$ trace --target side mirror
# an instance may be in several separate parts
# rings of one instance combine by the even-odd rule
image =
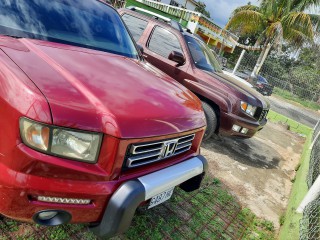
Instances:
[[[138,49],[143,56],[144,53],[144,49],[141,45],[137,44]]]
[[[178,63],[179,66],[183,65],[185,62],[185,58],[183,54],[179,52],[175,51],[172,51],[169,55],[168,59],[177,63]]]

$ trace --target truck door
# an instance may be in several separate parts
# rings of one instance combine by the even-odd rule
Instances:
[[[155,26],[149,37],[148,41],[146,45],[146,49],[144,50],[144,54],[147,61],[161,70],[173,78],[178,81],[183,81],[185,73],[187,69],[187,65],[185,64],[181,66],[177,66],[177,63],[168,59],[169,55],[173,51],[179,52],[185,55],[180,44],[179,39],[175,34],[164,28],[159,26]]]

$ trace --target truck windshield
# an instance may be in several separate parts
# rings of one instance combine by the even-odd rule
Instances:
[[[203,43],[199,40],[187,35],[185,35],[185,39],[187,43],[189,49],[194,62],[197,68],[207,71],[212,72],[222,72],[222,70],[218,62],[213,54],[209,48]]]
[[[133,42],[117,12],[112,8],[96,0],[53,0],[49,1],[37,0],[2,0],[0,3],[0,34],[20,38],[29,38],[42,40],[61,43],[113,53],[133,58],[138,58],[138,54]]]

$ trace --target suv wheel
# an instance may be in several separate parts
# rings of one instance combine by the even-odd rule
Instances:
[[[207,127],[204,136],[203,140],[208,140],[214,133],[217,127],[217,116],[215,112],[211,106],[207,103],[202,101],[202,106],[205,114],[207,125]]]

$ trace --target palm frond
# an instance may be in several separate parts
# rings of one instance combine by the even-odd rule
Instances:
[[[228,29],[242,32],[242,31],[246,32],[245,29],[247,29],[254,30],[263,29],[266,22],[263,16],[260,12],[252,10],[243,10],[234,14],[229,21],[226,26],[226,29]],[[250,33],[254,33],[256,32],[252,32]]]
[[[293,47],[298,48],[302,46],[303,44],[304,43],[309,41],[310,39],[302,32],[298,30],[294,29],[290,28],[292,29],[286,29],[288,30],[284,31],[284,40],[285,38],[287,42],[291,43]]]
[[[232,16],[233,16],[237,13],[245,10],[251,10],[259,12],[260,10],[261,9],[257,6],[253,5],[243,5],[245,6],[241,6],[237,8],[232,12]]]
[[[298,31],[302,33],[310,40],[313,40],[314,36],[313,26],[310,15],[306,13],[302,12],[292,12],[287,15],[283,17],[281,21],[284,29],[289,29],[287,30],[293,29]]]
[[[309,14],[311,21],[314,27],[314,31],[319,34],[320,30],[320,15],[314,14]]]
[[[281,22],[279,20],[278,22],[272,23],[266,30],[266,36],[270,39],[272,43],[276,43],[278,44],[281,40],[282,42],[283,36],[283,27]]]
[[[289,10],[294,11],[304,11],[312,7],[316,7],[320,5],[320,0],[293,0],[292,2],[291,9]]]

